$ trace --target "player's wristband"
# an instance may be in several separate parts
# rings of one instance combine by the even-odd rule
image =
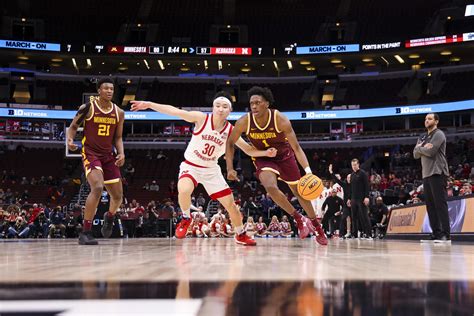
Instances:
[[[307,174],[312,173],[311,169],[309,166],[304,169],[306,173]]]

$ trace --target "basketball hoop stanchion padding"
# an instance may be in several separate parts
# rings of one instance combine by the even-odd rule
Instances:
[[[65,157],[72,158],[82,158],[81,152],[82,148],[83,128],[84,127],[79,127],[77,131],[76,136],[74,139],[74,143],[78,146],[78,148],[75,152],[70,151],[67,145],[67,137],[65,137]],[[67,132],[69,128],[66,128],[66,134],[67,136]]]

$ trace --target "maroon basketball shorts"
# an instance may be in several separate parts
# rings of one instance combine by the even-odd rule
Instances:
[[[121,179],[120,168],[114,164],[116,160],[112,153],[106,156],[98,157],[91,155],[83,154],[83,164],[86,175],[86,178],[92,170],[98,170],[102,172],[104,179],[104,184],[110,184],[119,182]]]
[[[296,160],[294,155],[283,160],[271,158],[266,158],[262,157],[254,158],[254,163],[256,170],[257,177],[259,177],[262,171],[270,171],[278,175],[279,179],[289,184],[296,184],[301,177],[300,171]]]

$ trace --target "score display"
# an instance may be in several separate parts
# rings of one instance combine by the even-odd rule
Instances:
[[[61,44],[61,52],[66,53],[76,53],[97,54],[105,54],[106,52],[107,46],[103,44],[86,44],[82,45],[73,43],[69,43],[67,44]]]
[[[248,56],[252,55],[252,48],[248,47],[211,47],[211,55],[236,55],[243,56],[247,55]]]
[[[107,53],[112,54],[129,54],[174,55],[223,55],[230,56],[228,55],[243,56],[252,56],[253,51],[251,47],[201,47],[181,46],[177,45],[173,46],[127,46],[118,45],[114,46],[107,46]],[[257,51],[261,54],[262,49],[260,47]]]
[[[464,42],[470,42],[474,41],[474,32],[467,32],[461,34],[443,35],[424,38],[411,39],[382,43],[367,43],[335,44],[323,45],[319,44],[308,46],[304,46],[300,45],[295,42],[290,45],[284,45],[277,47],[244,47],[240,46],[236,47],[228,46],[195,46],[175,44],[171,45],[155,44],[138,45],[134,46],[121,44],[117,45],[101,43],[62,43],[30,42],[19,40],[0,40],[0,49],[29,50],[59,52],[69,54],[103,54],[126,55],[182,55],[200,56],[204,55],[219,56],[237,56],[242,57],[249,56],[291,56],[321,54],[337,54],[350,53],[364,51],[372,51],[392,49],[409,49],[419,47],[438,45],[446,45]]]
[[[405,47],[407,48],[436,45],[454,43],[463,41],[463,35],[452,35],[448,36],[441,36],[426,38],[415,39],[407,40],[405,43]]]

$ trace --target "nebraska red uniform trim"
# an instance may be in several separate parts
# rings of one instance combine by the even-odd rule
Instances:
[[[204,122],[199,131],[195,132],[193,130],[193,135],[199,135],[204,129],[207,123],[208,119],[208,117],[210,116],[206,115],[206,118]]]
[[[187,178],[191,179],[194,185],[194,187],[197,187],[198,186],[198,182],[196,180],[192,175],[188,174],[182,174],[184,175],[180,176],[178,180],[183,178]]]
[[[207,167],[198,165],[186,160],[184,161],[185,163],[198,168],[209,168]]]
[[[229,123],[227,120],[224,126],[219,133],[222,134],[225,130],[227,127]],[[210,117],[211,125],[212,130],[215,130],[213,122],[213,114],[211,114],[211,119]]]
[[[230,133],[229,131],[232,125],[226,121],[222,121],[222,127],[217,130],[213,130],[213,115],[208,114],[204,125],[199,130],[199,131],[192,135],[184,154],[185,160],[199,167],[203,167],[212,168],[218,166],[218,160],[225,152],[226,142]]]
[[[227,188],[223,190],[212,194],[210,195],[211,199],[216,200],[218,199],[229,195],[232,194],[232,190],[229,188]]]

